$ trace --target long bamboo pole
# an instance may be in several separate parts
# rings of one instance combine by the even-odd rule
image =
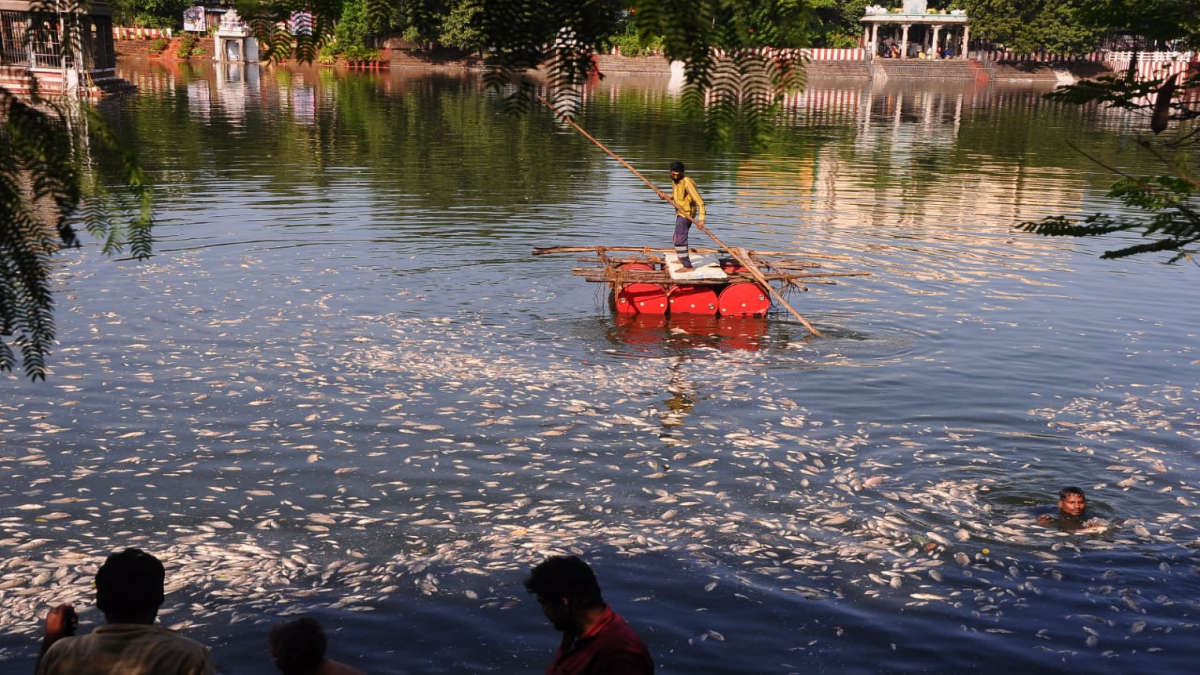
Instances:
[[[751,275],[784,307],[794,316],[816,337],[824,336],[790,305],[783,297],[767,280],[745,253],[744,249],[733,249],[726,245],[702,224],[693,219],[688,215],[684,215],[687,219],[728,253],[743,267],[750,271]],[[671,201],[663,191],[639,172],[630,164],[588,133],[573,120],[560,114],[547,99],[539,94],[538,99],[552,111],[556,117],[565,121],[610,156],[624,166],[656,192],[658,196],[666,201]]]
[[[595,252],[599,250],[625,252],[640,252],[644,251],[657,252],[670,252],[675,249],[666,247],[661,248],[614,246],[556,246],[552,247],[535,247],[532,252],[535,255],[563,253]],[[754,254],[761,256],[796,257],[830,260],[849,261],[854,260],[850,256],[788,251],[753,251]],[[718,249],[692,247],[697,253],[713,253]]]

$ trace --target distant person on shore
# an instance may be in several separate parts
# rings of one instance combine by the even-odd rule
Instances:
[[[1061,488],[1058,494],[1059,498],[1057,505],[1058,511],[1056,515],[1044,514],[1037,518],[1039,524],[1049,526],[1057,526],[1064,530],[1073,532],[1093,529],[1098,527],[1099,523],[1090,521],[1087,514],[1086,496],[1081,488],[1071,486]]]
[[[97,627],[88,635],[74,637],[79,621],[72,605],[62,604],[50,610],[45,621],[45,633],[36,671],[37,675],[215,675],[213,656],[206,647],[165,628],[153,625],[164,599],[165,569],[157,558],[138,549],[128,548],[107,558],[95,576],[96,606],[105,616],[105,624]]]
[[[654,664],[646,645],[632,628],[604,602],[598,582],[591,568],[577,556],[553,556],[536,566],[524,584],[529,593],[535,594],[543,612],[555,629],[563,633],[562,640],[546,675],[654,675]]]
[[[321,625],[313,618],[303,617],[293,621],[280,623],[273,627],[268,637],[268,642],[275,665],[283,675],[365,675],[362,671],[347,665],[326,658],[328,639]]]
[[[685,165],[677,160],[670,165],[670,174],[673,184],[672,194],[668,197],[662,190],[658,192],[660,197],[668,201],[675,207],[676,217],[673,242],[678,259],[684,271],[693,269],[689,251],[689,232],[693,219],[699,227],[703,227],[705,219],[705,205],[692,178],[685,176]]]

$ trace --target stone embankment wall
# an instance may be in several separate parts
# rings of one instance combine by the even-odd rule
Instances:
[[[120,39],[114,41],[115,51],[118,58],[128,58],[149,57],[149,48],[157,39],[142,38],[144,39]],[[203,37],[198,40],[198,46],[204,50],[204,54],[200,58],[212,58],[214,51],[214,39],[210,37]],[[164,57],[171,59],[175,58],[175,52],[178,42],[177,37],[163,54]]]
[[[598,60],[600,70],[607,75],[614,74],[636,74],[641,75],[658,74],[667,76],[671,74],[670,64],[665,57],[629,57],[617,55],[599,55]],[[829,61],[810,61],[806,67],[806,73],[808,78],[850,79],[867,79],[869,75],[866,63],[862,61],[842,60],[831,60]]]
[[[659,56],[637,57],[630,57],[618,55],[599,55],[597,58],[600,71],[605,74],[635,73],[640,75],[653,74],[660,74],[668,77],[671,73],[670,63],[665,57]]]
[[[870,79],[870,74],[867,62],[860,60],[853,61],[849,60],[832,60],[830,61],[811,61],[807,63],[805,68],[806,76],[809,80],[820,79]]]
[[[1061,84],[1086,79],[1093,79],[1102,75],[1111,75],[1112,71],[1103,63],[1083,61],[1077,62],[1042,63],[1020,62],[1002,62],[991,64],[991,77],[995,82],[1020,83]]]

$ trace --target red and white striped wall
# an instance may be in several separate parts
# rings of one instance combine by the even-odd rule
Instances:
[[[1185,54],[1162,52],[1137,52],[1136,56],[1135,77],[1140,81],[1159,79],[1172,75],[1185,72],[1191,67],[1200,63],[1200,56],[1193,54]],[[1122,74],[1127,72],[1135,56],[1134,52],[1110,52],[1105,62],[1114,72]]]
[[[1086,61],[1101,62],[1106,61],[1107,52],[1096,51],[1086,55],[1062,55],[1045,52],[1041,52],[1026,54],[1020,54],[999,50],[992,50],[988,51],[971,51],[971,57],[979,59],[993,61],[1024,62],[1039,62],[1046,63]]]
[[[146,39],[153,39],[163,37],[168,38],[172,37],[172,29],[164,29],[133,27],[113,27],[114,39],[121,40]]]
[[[802,50],[808,59],[814,61],[861,61],[866,59],[866,50],[862,48],[845,48],[841,49],[827,48],[812,48]]]
[[[991,61],[1036,62],[1051,63],[1073,61],[1086,61],[1101,62],[1118,74],[1126,72],[1135,57],[1135,52],[1121,52],[1099,51],[1084,56],[1066,56],[1050,53],[1016,54],[1002,51],[972,52],[973,57]],[[1200,55],[1192,53],[1164,52],[1137,52],[1135,72],[1138,80],[1159,79],[1166,76],[1187,71],[1190,63],[1200,63]]]
[[[837,49],[833,48],[805,48],[800,51],[805,58],[814,61],[861,61],[866,59],[866,50],[862,48]],[[761,48],[761,53],[768,57],[787,55],[794,55],[795,50],[789,49]],[[726,57],[726,51],[716,48],[713,53],[718,58]]]

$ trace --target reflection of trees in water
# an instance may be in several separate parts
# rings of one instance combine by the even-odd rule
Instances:
[[[577,185],[595,181],[606,160],[581,138],[557,134],[553,119],[544,115],[509,116],[502,113],[476,77],[428,73],[416,77],[356,72],[333,78],[313,67],[278,67],[261,71],[261,96],[249,96],[244,106],[226,107],[217,97],[192,99],[188,94],[191,83],[208,82],[205,91],[217,91],[215,67],[202,66],[187,70],[156,70],[149,63],[128,64],[128,76],[143,88],[142,96],[109,109],[148,166],[179,168],[183,175],[244,165],[244,157],[265,157],[257,174],[264,190],[285,195],[320,182],[328,167],[372,167],[361,173],[362,180],[374,182],[379,199],[394,203],[398,192],[416,208],[445,208],[477,205],[489,207],[471,212],[471,221],[504,218],[504,211],[521,210],[531,205],[577,201]],[[569,181],[563,179],[564,156],[570,157]]]

